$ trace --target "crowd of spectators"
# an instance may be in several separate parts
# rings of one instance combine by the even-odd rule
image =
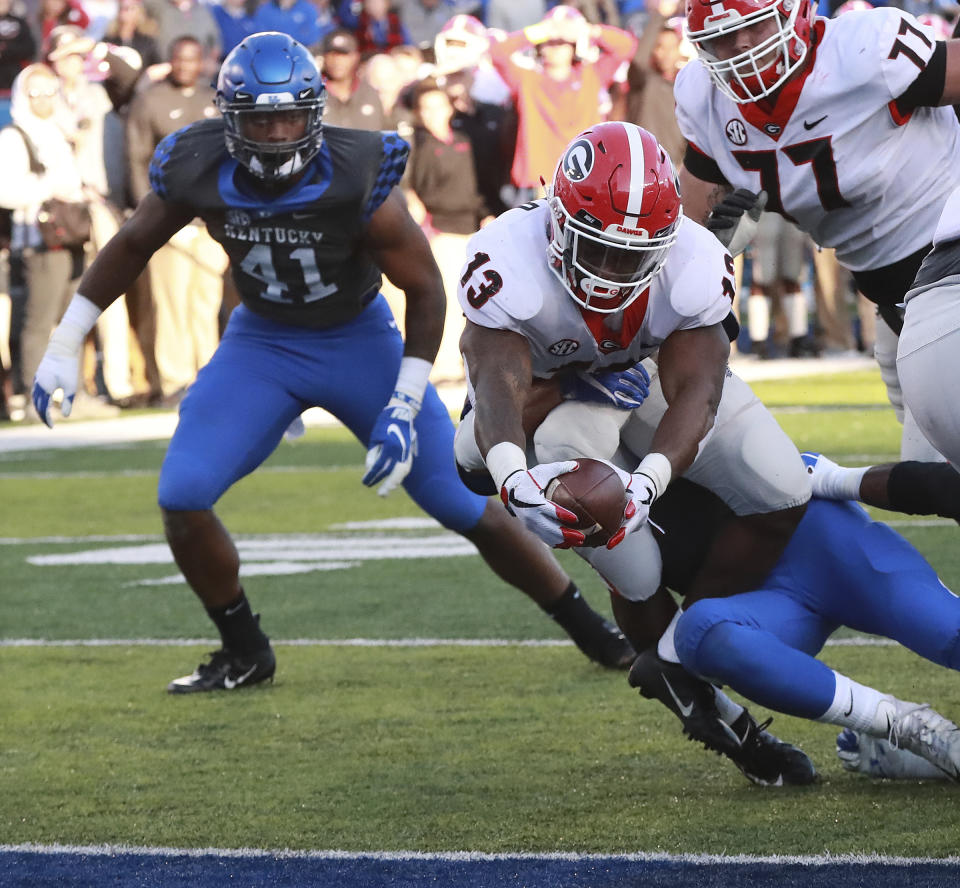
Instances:
[[[677,164],[686,148],[674,117],[672,87],[677,71],[694,55],[682,35],[682,9],[677,0],[570,0],[565,6],[533,0],[388,0],[0,0],[0,274],[0,418],[30,419],[27,397],[36,363],[86,264],[149,188],[147,168],[155,146],[168,132],[217,113],[211,83],[222,58],[249,33],[282,30],[311,48],[319,59],[328,90],[325,124],[397,131],[413,146],[404,185],[411,211],[429,237],[449,291],[448,329],[434,372],[435,381],[462,379],[457,339],[462,326],[454,292],[468,236],[490,218],[541,194],[562,148],[576,133],[602,119],[624,119],[651,129]],[[105,415],[130,406],[174,406],[213,350],[236,298],[223,251],[199,224],[188,226],[161,249],[130,293],[101,318],[89,344],[75,416]],[[835,262],[797,233],[771,225],[740,269],[744,288],[745,349],[761,357],[815,355],[823,348],[870,348],[872,318]],[[91,226],[85,243],[51,247],[41,236],[39,223],[50,199],[89,206]],[[951,0],[902,0],[900,4],[948,37],[956,7]],[[839,14],[865,0],[820,1],[821,15]],[[401,294],[386,291],[399,317]]]

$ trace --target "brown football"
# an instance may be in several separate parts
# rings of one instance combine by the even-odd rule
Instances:
[[[559,476],[549,483],[545,491],[546,498],[576,514],[579,520],[575,526],[586,534],[587,538],[584,545],[594,547],[604,545],[620,527],[627,502],[627,495],[619,476],[613,468],[599,460],[581,457],[578,461],[579,468]]]

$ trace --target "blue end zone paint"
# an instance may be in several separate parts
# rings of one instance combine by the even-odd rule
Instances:
[[[692,888],[727,888],[734,884],[783,888],[834,888],[837,884],[875,888],[953,888],[960,884],[960,862],[815,859],[794,859],[727,862],[717,858],[686,859],[636,855],[620,857],[439,855],[314,854],[207,853],[16,850],[0,851],[0,884],[7,888],[41,888],[52,885],[79,888],[121,885],[125,888],[202,888],[226,885],[279,888],[317,886],[344,888],[422,888],[425,884],[461,888],[605,888],[680,886]]]

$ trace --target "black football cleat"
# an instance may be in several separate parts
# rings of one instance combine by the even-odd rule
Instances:
[[[219,690],[233,690],[272,680],[275,672],[276,662],[272,648],[268,647],[262,650],[248,655],[236,654],[224,648],[212,652],[208,662],[200,664],[192,674],[171,681],[167,687],[168,693],[181,694]]]
[[[636,656],[634,648],[617,626],[594,612],[590,618],[580,619],[576,625],[569,625],[565,627],[572,640],[582,653],[592,661],[607,668],[616,669],[629,669]]]
[[[729,756],[745,776],[755,784],[770,786],[793,785],[809,785],[818,781],[819,776],[810,758],[799,748],[781,740],[766,730],[773,719],[758,724],[748,710],[744,711],[729,727],[740,739],[740,750]]]
[[[652,647],[637,655],[628,677],[629,684],[639,689],[644,697],[658,700],[678,716],[687,737],[730,759],[749,780],[760,785],[805,785],[817,781],[817,775],[812,762],[801,750],[780,740],[765,730],[770,721],[759,726],[746,709],[730,726],[724,722],[717,707],[714,687],[709,683],[690,674],[680,664],[664,661]]]

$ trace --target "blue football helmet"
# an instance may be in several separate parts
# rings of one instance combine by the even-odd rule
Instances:
[[[217,84],[217,105],[223,116],[227,149],[234,158],[255,176],[269,182],[285,179],[302,170],[319,152],[322,141],[321,121],[326,99],[326,93],[318,66],[308,49],[286,34],[275,32],[261,32],[246,38],[229,53],[220,68]],[[304,135],[294,141],[276,142],[257,141],[244,135],[244,115],[278,112],[306,111],[307,121]]]

